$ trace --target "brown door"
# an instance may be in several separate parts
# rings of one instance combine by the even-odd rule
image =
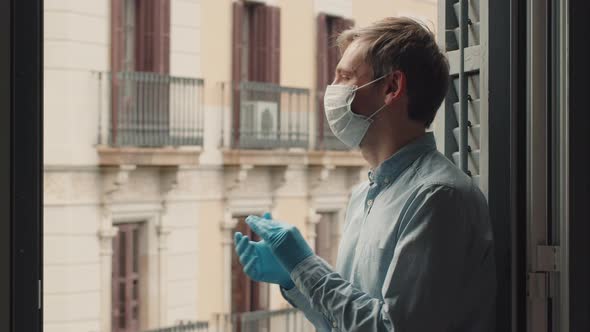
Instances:
[[[134,332],[139,331],[140,327],[140,268],[139,264],[140,230],[140,223],[119,224],[117,234],[113,242],[112,288],[112,332]]]

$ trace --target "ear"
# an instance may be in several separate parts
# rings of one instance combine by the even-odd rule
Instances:
[[[407,85],[406,84],[406,74],[399,70],[394,71],[385,78],[385,88],[386,86],[385,94],[385,104],[390,105],[396,102],[399,98],[405,94]]]

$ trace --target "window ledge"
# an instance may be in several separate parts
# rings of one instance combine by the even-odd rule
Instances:
[[[338,167],[361,167],[366,166],[366,162],[358,151],[309,151],[298,149],[286,150],[255,150],[233,149],[225,149],[223,152],[223,165],[230,165],[274,166],[293,165],[330,165]]]
[[[122,165],[161,166],[194,165],[198,165],[202,147],[184,147],[180,148],[170,147],[153,148],[125,147],[98,146],[97,151],[99,155],[99,163],[101,166]]]

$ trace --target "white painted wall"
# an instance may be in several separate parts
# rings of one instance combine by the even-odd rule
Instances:
[[[170,48],[171,52],[170,57],[170,75],[175,76],[201,78],[201,0],[171,0],[171,9]]]
[[[180,321],[194,320],[198,312],[197,303],[198,263],[198,230],[197,226],[198,210],[198,206],[197,201],[187,201],[173,202],[168,204],[169,213],[166,220],[167,225],[171,232],[168,238],[168,250],[167,254],[168,260],[168,278],[167,282],[168,300],[168,308],[166,325],[171,325]]]
[[[353,13],[352,0],[315,0],[315,12],[320,13],[347,18],[353,18]]]
[[[93,169],[65,171],[55,170],[45,171],[44,178],[45,205],[44,214],[44,331],[59,332],[100,331],[100,271],[99,248],[97,233],[100,215],[97,200],[98,176]]]
[[[44,153],[45,163],[49,165],[89,165],[96,164],[97,159],[94,145],[97,140],[98,117],[97,98],[97,81],[93,78],[92,71],[108,71],[109,57],[109,0],[89,0],[79,1],[49,0],[45,2],[44,35],[44,110],[45,114],[44,119]]]

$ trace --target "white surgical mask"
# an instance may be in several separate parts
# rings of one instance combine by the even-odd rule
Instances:
[[[328,85],[325,92],[324,99],[324,108],[329,127],[337,138],[350,148],[358,148],[361,142],[373,121],[372,118],[386,106],[385,104],[371,115],[369,117],[352,112],[351,108],[351,104],[355,96],[356,91],[377,81],[388,75],[388,73],[374,80],[359,87],[343,85]]]

